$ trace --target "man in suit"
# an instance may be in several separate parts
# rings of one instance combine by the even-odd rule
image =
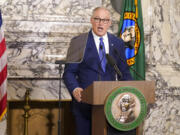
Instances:
[[[109,65],[105,54],[108,54],[114,58],[122,74],[118,79],[125,80],[132,80],[128,67],[126,63],[121,61],[119,58],[120,57],[125,60],[125,50],[123,40],[107,32],[107,31],[111,24],[110,12],[106,8],[102,7],[96,7],[93,11],[91,18],[92,29],[88,33],[82,34],[76,37],[71,40],[70,47],[75,48],[73,52],[70,48],[68,51],[68,55],[77,56],[83,56],[80,62],[74,63],[66,64],[63,76],[63,79],[65,84],[72,96],[72,110],[75,117],[76,127],[77,131],[77,135],[91,135],[91,105],[86,104],[81,102],[81,95],[82,91],[95,81],[112,81],[116,79],[116,75],[115,71],[111,65]],[[114,52],[115,50],[119,50],[119,56]],[[131,135],[136,135],[134,134],[128,134]]]

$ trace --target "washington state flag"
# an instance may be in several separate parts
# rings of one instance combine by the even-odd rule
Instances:
[[[145,80],[145,56],[144,39],[143,22],[141,4],[141,0],[123,0],[122,5],[122,9],[120,22],[119,29],[119,36],[124,40],[125,44],[125,53],[127,61],[127,63],[130,67],[130,71],[135,81],[136,80]]]

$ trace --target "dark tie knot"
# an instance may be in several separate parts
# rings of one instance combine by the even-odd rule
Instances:
[[[103,42],[103,37],[101,37],[99,38],[100,42]]]

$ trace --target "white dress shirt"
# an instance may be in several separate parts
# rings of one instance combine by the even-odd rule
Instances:
[[[107,33],[103,36],[102,36],[105,48],[106,54],[109,54],[109,44],[108,37]],[[95,44],[98,52],[99,54],[99,48],[100,42],[99,38],[101,37],[97,36],[92,30],[92,33],[94,38]]]

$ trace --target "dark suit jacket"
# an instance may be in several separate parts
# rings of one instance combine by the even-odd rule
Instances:
[[[115,80],[115,72],[113,68],[108,64],[107,64],[105,74],[103,71],[100,67],[100,61],[97,49],[94,40],[91,30],[88,34],[88,37],[84,51],[84,56],[81,62],[80,63],[76,63],[66,64],[64,72],[63,77],[64,82],[70,93],[77,87],[80,87],[84,89],[95,81],[98,81],[99,75],[101,75],[101,81],[111,81]],[[121,80],[132,80],[132,78],[130,74],[129,69],[126,63],[121,61],[114,51],[115,47],[119,52],[120,57],[125,60],[125,52],[124,43],[122,39],[118,38],[113,35],[109,33],[108,32],[109,48],[109,55],[110,55],[115,59],[117,64],[119,68],[122,73],[122,77]],[[76,37],[70,41],[72,42],[75,40],[80,42],[83,41],[86,36],[82,35]]]

